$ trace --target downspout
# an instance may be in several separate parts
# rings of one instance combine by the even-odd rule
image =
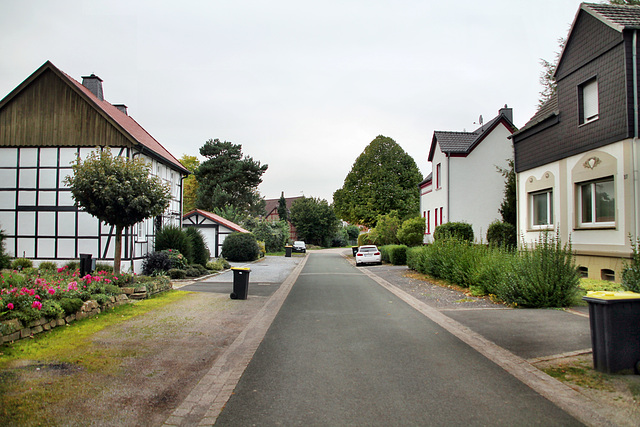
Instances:
[[[450,211],[450,153],[448,153],[447,156],[447,192],[446,190],[447,198],[447,222],[450,222],[450,216],[451,218]]]
[[[639,188],[638,181],[638,163],[636,146],[638,142],[639,134],[639,118],[638,81],[637,58],[637,48],[638,30],[634,30],[632,44],[632,58],[633,80],[634,120],[634,135],[632,143],[633,178],[634,204],[633,208],[635,224],[635,239],[637,239],[640,233],[640,217],[638,214],[637,206],[640,199],[638,192]]]

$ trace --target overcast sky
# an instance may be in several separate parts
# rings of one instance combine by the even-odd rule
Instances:
[[[333,191],[341,187],[356,158],[377,135],[390,136],[413,157],[424,176],[432,170],[427,158],[433,130],[473,131],[480,115],[488,122],[505,103],[513,108],[515,125],[520,127],[534,114],[539,96],[540,58],[554,60],[559,38],[566,35],[581,2],[573,0],[438,0],[245,1],[239,0],[182,1],[90,0],[0,0],[0,100],[48,60],[78,81],[92,72],[102,78],[106,101],[127,104],[130,115],[175,156],[196,155],[206,140],[216,138],[242,144],[244,154],[270,166],[259,189],[266,198],[303,195],[332,200]]]

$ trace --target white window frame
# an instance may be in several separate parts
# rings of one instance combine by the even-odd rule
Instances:
[[[581,99],[579,109],[580,107],[580,117],[581,119],[580,124],[586,124],[596,120],[599,118],[599,105],[598,82],[595,77],[579,86],[580,96]]]
[[[542,190],[529,193],[529,203],[530,223],[531,229],[537,230],[552,229],[554,226],[553,191],[552,188]],[[543,224],[535,224],[535,201],[536,196],[540,196],[542,195],[546,195],[546,207],[547,223]]]
[[[577,183],[576,189],[577,195],[578,219],[578,223],[581,228],[592,228],[615,227],[616,223],[615,219],[616,213],[616,208],[615,181],[614,177],[610,176],[605,178],[595,180],[587,182],[583,182]],[[613,221],[598,221],[596,216],[597,212],[597,208],[596,204],[597,200],[596,193],[596,185],[605,182],[611,182],[613,187],[614,219]],[[591,215],[591,221],[587,222],[583,220],[583,187],[588,186],[591,188],[591,201],[590,205]]]
[[[146,229],[146,220],[143,220],[137,224],[137,230],[136,241],[139,242],[145,241],[147,240]]]

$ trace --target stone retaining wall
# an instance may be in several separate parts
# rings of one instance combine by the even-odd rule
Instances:
[[[52,319],[41,318],[33,321],[25,326],[17,319],[13,319],[0,322],[0,344],[11,342],[30,337],[37,334],[51,330],[56,327],[65,325],[77,320],[92,317],[113,307],[127,303],[130,301],[126,294],[111,297],[110,301],[101,306],[96,301],[90,300],[86,301],[78,312],[59,319]]]

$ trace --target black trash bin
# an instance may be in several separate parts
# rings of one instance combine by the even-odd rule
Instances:
[[[359,247],[357,246],[352,246],[352,252],[354,257],[355,257],[358,251]]]
[[[248,291],[250,268],[232,267],[233,275],[233,291],[230,295],[230,299],[238,299],[245,300],[247,299]]]
[[[291,257],[292,255],[292,246],[285,246],[285,257]]]
[[[589,313],[592,347],[594,369],[598,371],[611,374],[616,373],[639,373],[640,365],[640,294],[631,292],[599,292],[589,292],[583,299],[589,303]]]
[[[92,260],[92,255],[90,254],[80,254],[80,277],[83,277],[90,273],[94,270],[95,266],[95,260]]]

